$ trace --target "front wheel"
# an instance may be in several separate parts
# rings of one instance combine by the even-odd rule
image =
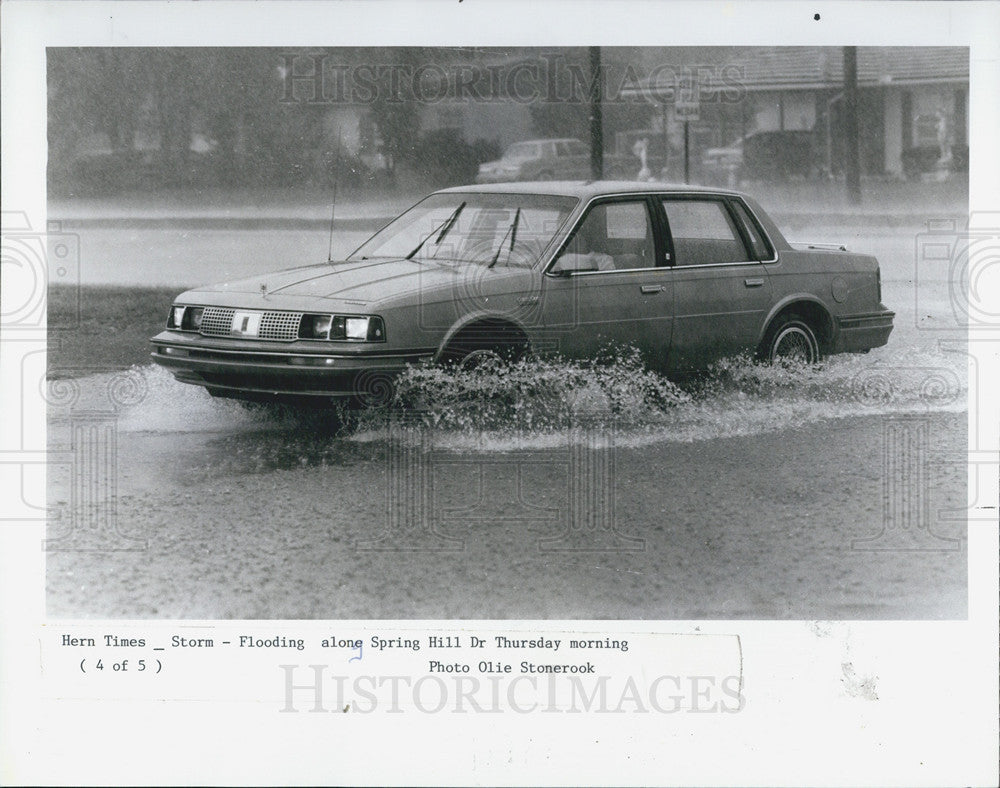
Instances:
[[[762,359],[772,363],[785,361],[812,364],[820,360],[820,348],[814,331],[807,321],[797,314],[788,314],[777,319],[768,331],[759,354]]]
[[[454,366],[464,370],[498,368],[516,361],[524,356],[526,349],[523,345],[516,344],[472,345],[459,342],[452,345],[442,356],[441,361],[446,364]]]

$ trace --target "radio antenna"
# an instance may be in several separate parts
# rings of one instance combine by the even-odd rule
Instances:
[[[327,263],[333,262],[332,254],[334,231],[335,208],[337,197],[337,192],[339,176],[339,162],[341,147],[341,127],[338,125],[338,132],[336,153],[334,165],[334,169],[333,192],[331,204],[331,215]]]

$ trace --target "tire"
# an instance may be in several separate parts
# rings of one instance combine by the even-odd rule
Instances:
[[[466,370],[475,369],[483,369],[500,367],[509,361],[500,350],[492,348],[478,348],[470,351],[456,363],[459,367]]]
[[[524,342],[517,340],[505,341],[499,337],[492,340],[485,337],[467,337],[457,336],[442,354],[440,360],[444,364],[469,369],[491,366],[500,366],[515,362],[525,355],[528,348]]]
[[[770,363],[793,362],[797,361],[809,365],[817,363],[821,357],[820,346],[813,329],[807,320],[795,313],[788,313],[777,318],[769,328],[758,354],[761,359]]]
[[[494,367],[500,367],[515,362],[524,355],[526,349],[514,346],[467,346],[459,344],[442,354],[441,362],[466,370]]]

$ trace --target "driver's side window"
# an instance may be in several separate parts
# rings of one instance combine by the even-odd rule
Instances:
[[[626,270],[637,268],[652,267],[654,259],[652,234],[645,200],[601,203],[590,209],[556,260],[552,270],[557,273],[574,272]]]

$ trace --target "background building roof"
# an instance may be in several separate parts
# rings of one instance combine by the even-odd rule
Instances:
[[[741,70],[739,80],[745,90],[806,89],[839,87],[843,82],[843,47],[768,47],[730,48],[724,52],[713,48],[709,58],[697,64],[716,66],[712,69],[705,69],[701,76],[703,88],[731,88],[737,72],[731,69]],[[861,87],[894,84],[923,84],[939,82],[969,82],[969,49],[964,47],[858,47],[858,80]],[[644,85],[646,90],[670,90],[674,84],[672,73],[665,80]],[[722,82],[723,72],[719,67],[729,67],[727,85]]]

